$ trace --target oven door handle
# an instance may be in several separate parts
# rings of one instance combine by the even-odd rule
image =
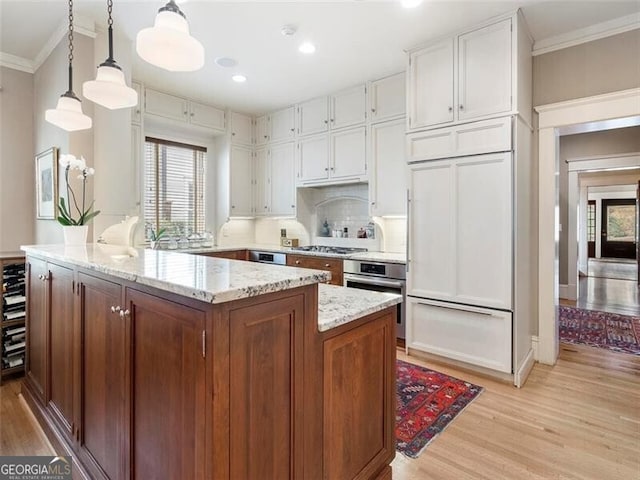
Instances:
[[[392,288],[404,289],[404,282],[377,278],[372,278],[356,275],[344,274],[344,278],[345,284],[350,280],[364,284],[375,286],[391,287]]]

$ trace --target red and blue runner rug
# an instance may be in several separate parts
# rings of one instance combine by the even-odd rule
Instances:
[[[560,341],[566,343],[587,345],[610,350],[615,352],[640,355],[640,317],[624,315],[593,310],[588,310],[575,307],[559,306],[559,319]]]
[[[482,392],[483,388],[478,386],[435,371],[399,360],[397,360],[397,380],[396,387],[397,391],[396,420],[396,450],[409,457],[417,458],[431,441],[444,430],[457,415],[465,408]]]

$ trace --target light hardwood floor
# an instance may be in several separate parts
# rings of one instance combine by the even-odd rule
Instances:
[[[562,345],[559,362],[553,367],[536,364],[524,388],[517,389],[511,385],[439,364],[422,362],[413,357],[407,358],[399,349],[398,358],[417,363],[483,386],[485,390],[425,451],[418,459],[410,459],[398,454],[392,465],[394,480],[458,479],[594,479],[640,479],[640,358],[585,347]],[[0,386],[0,455],[52,454],[52,449],[19,397],[19,379]]]

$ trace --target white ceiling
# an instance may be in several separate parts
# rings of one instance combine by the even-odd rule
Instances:
[[[508,0],[499,1],[427,0],[417,9],[404,9],[395,1],[342,0],[338,1],[234,2],[188,0],[180,4],[189,21],[192,34],[204,44],[206,55],[205,68],[195,73],[170,73],[145,63],[134,54],[133,76],[149,86],[241,111],[258,113],[275,109],[365,81],[403,70],[405,66],[404,49],[473,25],[491,17],[521,8],[533,38],[537,42],[596,24],[635,14],[640,16],[640,0],[608,1],[574,1]],[[66,22],[67,0],[0,0],[0,52],[34,61],[52,35]],[[153,0],[114,0],[114,28],[132,40],[139,30],[152,25],[156,11],[166,2]],[[99,29],[105,25],[106,0],[74,0],[74,12],[77,17],[93,21]],[[311,39],[318,47],[315,55],[305,56],[296,50],[303,39]],[[213,62],[219,56],[234,57],[239,65],[232,69],[223,69]],[[296,25],[298,32],[294,37],[283,37],[279,29],[286,24]],[[242,73],[249,78],[245,84],[237,84],[229,77],[236,72]]]

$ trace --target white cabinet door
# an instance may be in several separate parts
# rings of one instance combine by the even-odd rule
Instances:
[[[267,148],[261,148],[256,150],[254,158],[254,208],[255,215],[265,215],[269,214],[270,204],[270,193],[271,189],[270,180],[270,160]]]
[[[269,142],[270,138],[270,124],[268,115],[264,115],[255,119],[255,144],[259,146],[264,145]]]
[[[458,106],[458,119],[465,120],[497,113],[510,111],[512,107],[511,98],[511,91],[512,85],[511,18],[460,36],[458,42],[459,70],[458,93],[459,97]]]
[[[252,210],[252,181],[253,177],[252,172],[253,157],[251,148],[237,145],[231,145],[230,164],[230,216],[250,216],[253,214]]]
[[[319,135],[317,136],[300,139],[298,145],[298,172],[297,176],[298,182],[311,182],[329,179],[329,140],[328,135]]]
[[[328,130],[328,101],[327,97],[320,97],[301,103],[298,108],[299,134],[302,135],[306,135],[324,132]]]
[[[295,144],[292,142],[273,145],[270,150],[271,180],[271,202],[270,215],[295,215],[296,209],[295,161]]]
[[[412,53],[409,58],[409,91],[408,106],[409,110],[408,123],[408,129],[413,130],[439,124],[448,123],[454,121],[454,39],[451,38]]]
[[[186,99],[155,91],[147,88],[145,91],[145,113],[160,116],[171,119],[186,122],[188,119],[188,103]]]
[[[376,124],[371,126],[371,146],[370,179],[369,183],[370,187],[371,214],[376,216],[391,215],[406,215],[406,167],[404,151],[405,147],[405,120],[402,118],[395,120]]]
[[[407,301],[407,346],[411,348],[506,373],[512,373],[512,313],[430,301],[409,297]]]
[[[409,176],[410,199],[408,216],[409,240],[407,247],[408,257],[407,294],[427,298],[435,298],[451,300],[455,297],[455,273],[456,269],[455,258],[455,198],[453,190],[455,165],[453,161],[432,161],[411,165]]]
[[[138,96],[138,101],[132,110],[132,116],[131,121],[135,124],[140,124],[142,119],[143,92],[141,84],[136,82],[132,82],[132,87],[136,92]]]
[[[344,90],[335,94],[330,97],[331,106],[330,123],[330,128],[335,129],[364,123],[366,119],[366,89],[365,85],[361,85]]]
[[[246,115],[235,112],[231,112],[231,122],[230,127],[232,142],[247,145],[253,145],[253,122],[251,116]]]
[[[290,107],[270,114],[271,134],[270,141],[275,143],[276,142],[289,141],[295,139],[295,107]]]
[[[511,153],[500,153],[462,158],[456,161],[456,181],[454,186],[456,209],[456,240],[455,244],[456,274],[455,298],[458,302],[495,308],[510,309],[512,305],[511,297],[512,273],[512,214]]]
[[[190,114],[190,121],[192,124],[220,131],[225,131],[225,111],[221,109],[211,106],[191,101],[189,102]]]
[[[359,127],[331,133],[331,151],[332,163],[330,167],[330,177],[338,179],[352,177],[363,177],[367,175],[366,152],[366,127]]]
[[[406,82],[405,73],[403,72],[371,82],[370,89],[370,104],[371,122],[379,122],[405,115],[406,105]]]

